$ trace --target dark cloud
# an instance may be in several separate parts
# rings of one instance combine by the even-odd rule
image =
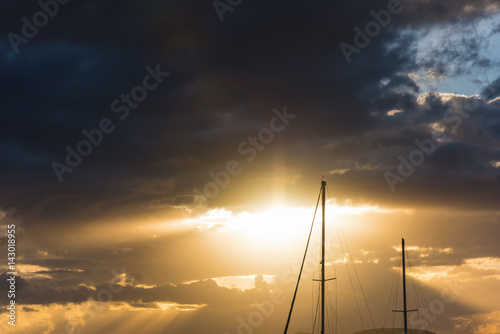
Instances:
[[[491,100],[499,96],[500,94],[500,78],[498,78],[486,86],[483,90],[481,94],[486,100]]]
[[[139,5],[128,0],[117,3],[92,1],[61,6],[60,13],[27,44],[14,54],[7,40],[1,43],[2,59],[3,123],[1,152],[2,184],[9,191],[1,194],[2,208],[16,215],[26,224],[56,224],[70,219],[86,221],[116,215],[134,215],[153,209],[185,206],[191,199],[193,186],[203,187],[209,171],[235,156],[238,144],[261,129],[271,117],[271,109],[287,104],[291,112],[301,115],[299,123],[291,125],[274,145],[274,152],[281,151],[288,164],[297,164],[292,155],[307,154],[311,146],[315,155],[338,156],[336,151],[322,152],[317,145],[372,131],[385,133],[387,121],[373,116],[395,109],[405,111],[393,119],[414,121],[416,110],[423,110],[415,103],[421,88],[406,74],[418,68],[432,68],[443,76],[450,73],[429,63],[416,62],[415,52],[418,29],[436,21],[474,20],[484,16],[483,9],[494,4],[486,1],[471,6],[463,2],[402,2],[404,9],[348,66],[338,46],[340,42],[354,43],[354,26],[362,26],[373,19],[369,11],[387,9],[387,1],[367,2],[363,4],[313,2],[307,6],[293,2],[250,3],[240,6],[221,23],[210,3],[152,2]],[[81,131],[96,128],[104,117],[111,119],[117,128],[71,173],[64,174],[64,182],[60,184],[51,166],[52,161],[64,162],[67,144],[74,148],[84,138]],[[111,102],[142,82],[146,66],[156,66],[173,73],[121,122],[110,108]],[[463,52],[449,44],[427,58],[445,64],[481,60],[477,53]],[[11,12],[2,30],[19,32],[22,22],[15,17],[33,13],[39,8],[19,2],[6,4]],[[464,33],[463,49],[476,50],[481,46],[477,36]],[[439,102],[432,104],[428,98],[428,116],[438,118]],[[410,141],[419,125],[415,123],[400,139]],[[266,168],[269,155],[265,154],[251,169]],[[302,142],[306,146],[298,152],[292,148]],[[388,145],[382,136],[374,140],[381,145]],[[405,26],[412,27],[407,34],[400,33]],[[84,24],[91,16],[93,25]],[[350,160],[364,159],[351,155]],[[299,163],[298,169],[308,168]]]

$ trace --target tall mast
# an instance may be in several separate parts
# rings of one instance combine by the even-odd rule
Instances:
[[[408,334],[407,321],[407,311],[406,291],[406,287],[405,266],[405,241],[403,237],[402,239],[402,260],[403,280],[403,297],[404,307],[403,311],[404,317],[404,334]]]
[[[321,271],[322,275],[321,280],[321,334],[325,334],[325,193],[326,181],[322,179],[322,250]]]
[[[315,220],[320,198],[321,198],[322,202],[322,240],[321,245],[322,249],[321,268],[321,279],[313,279],[313,281],[319,281],[321,290],[321,316],[320,314],[321,322],[321,334],[325,334],[325,282],[336,279],[337,278],[333,278],[325,279],[325,241],[326,237],[325,228],[325,195],[326,181],[323,179],[321,184],[320,193],[317,200],[314,216],[304,254],[301,267],[299,273],[295,290],[292,300],[290,309],[285,327],[284,334],[287,334],[288,329],[299,285],[307,254]]]
[[[404,316],[404,334],[408,334],[407,319],[407,313],[409,312],[418,311],[418,309],[407,310],[407,306],[406,285],[406,278],[405,257],[405,241],[403,237],[402,239],[402,259],[403,281],[403,310],[393,310],[393,312],[402,312]]]

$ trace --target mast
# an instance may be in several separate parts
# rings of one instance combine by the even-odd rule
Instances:
[[[409,312],[418,311],[418,309],[407,310],[407,306],[406,285],[406,278],[405,257],[405,241],[403,237],[402,239],[402,260],[403,282],[403,310],[393,310],[393,312],[402,312],[404,316],[404,334],[408,334],[407,317],[407,313]]]
[[[325,334],[325,193],[326,181],[322,179],[322,248],[321,271],[322,275],[321,280],[321,334]]]
[[[300,281],[306,257],[310,242],[317,211],[319,205],[320,197],[322,202],[322,240],[321,245],[322,249],[321,266],[321,279],[313,279],[313,281],[319,281],[321,290],[320,296],[321,302],[321,313],[320,317],[321,321],[321,334],[325,334],[325,282],[337,279],[333,278],[326,279],[325,276],[326,273],[325,268],[325,241],[326,237],[325,224],[325,201],[326,203],[325,194],[326,182],[323,178],[321,185],[320,192],[317,200],[316,207],[311,228],[306,246],[306,248],[299,273],[295,290],[292,300],[290,309],[285,327],[284,334],[287,334],[288,329]]]
[[[298,290],[300,281],[304,267],[306,257],[310,242],[315,220],[318,207],[321,196],[323,193],[323,226],[324,224],[324,209],[325,197],[324,193],[326,192],[324,191],[326,183],[323,179],[322,184],[319,192],[316,204],[316,208],[314,212],[314,215],[305,250],[301,266],[298,277],[297,282],[291,304],[287,320],[285,327],[284,334],[287,334],[288,329],[290,322],[293,309],[297,295]],[[315,281],[317,280],[312,279]]]
[[[403,297],[404,307],[403,311],[404,319],[404,334],[408,334],[407,321],[407,311],[406,291],[406,287],[405,266],[405,241],[403,237],[402,239],[402,260],[403,280]]]

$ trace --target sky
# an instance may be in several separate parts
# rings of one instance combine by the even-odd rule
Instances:
[[[64,0],[19,1],[3,0],[0,5],[0,325],[1,333],[152,333],[187,334],[280,333],[284,329],[322,178],[327,182],[328,275],[337,278],[327,286],[333,304],[329,319],[341,333],[348,334],[371,328],[402,327],[402,315],[392,313],[391,307],[402,308],[398,262],[404,237],[413,268],[409,272],[409,307],[421,310],[410,317],[409,326],[446,334],[500,333],[500,87],[500,3],[492,0],[249,1],[243,0],[198,1]],[[289,334],[311,333],[313,303],[316,299],[319,231],[317,219]],[[8,244],[15,229],[16,297],[9,297]],[[10,300],[16,300],[15,327],[8,323]]]

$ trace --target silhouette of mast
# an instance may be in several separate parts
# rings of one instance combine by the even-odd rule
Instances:
[[[322,248],[321,271],[321,278],[320,282],[321,286],[321,334],[325,334],[325,285],[327,281],[335,280],[337,278],[330,278],[326,279],[325,260],[325,238],[326,234],[325,227],[325,194],[326,182],[323,178],[321,185],[322,209]]]
[[[322,237],[321,246],[322,250],[321,261],[321,279],[313,279],[313,281],[319,281],[321,285],[320,287],[321,311],[320,319],[321,323],[321,334],[325,334],[325,282],[336,279],[336,278],[325,279],[326,272],[325,267],[325,241],[326,237],[325,220],[325,208],[326,200],[325,196],[326,182],[323,178],[317,201],[313,220],[302,262],[298,277],[287,320],[285,327],[284,334],[287,334],[292,314],[303,269],[313,230],[314,223],[320,199],[322,203]]]
[[[417,309],[409,310],[407,310],[407,306],[406,285],[406,278],[405,257],[405,241],[403,237],[402,240],[402,262],[403,284],[403,310],[393,310],[393,312],[403,312],[404,318],[404,334],[408,334],[407,318],[407,314],[408,312],[417,311]]]
[[[321,270],[322,274],[321,281],[321,334],[325,334],[325,193],[326,181],[322,179],[322,249]]]
[[[403,312],[404,316],[404,334],[408,334],[407,321],[407,310],[406,289],[406,282],[405,261],[405,242],[403,237],[402,239],[402,260],[403,280],[403,294],[404,308]]]

